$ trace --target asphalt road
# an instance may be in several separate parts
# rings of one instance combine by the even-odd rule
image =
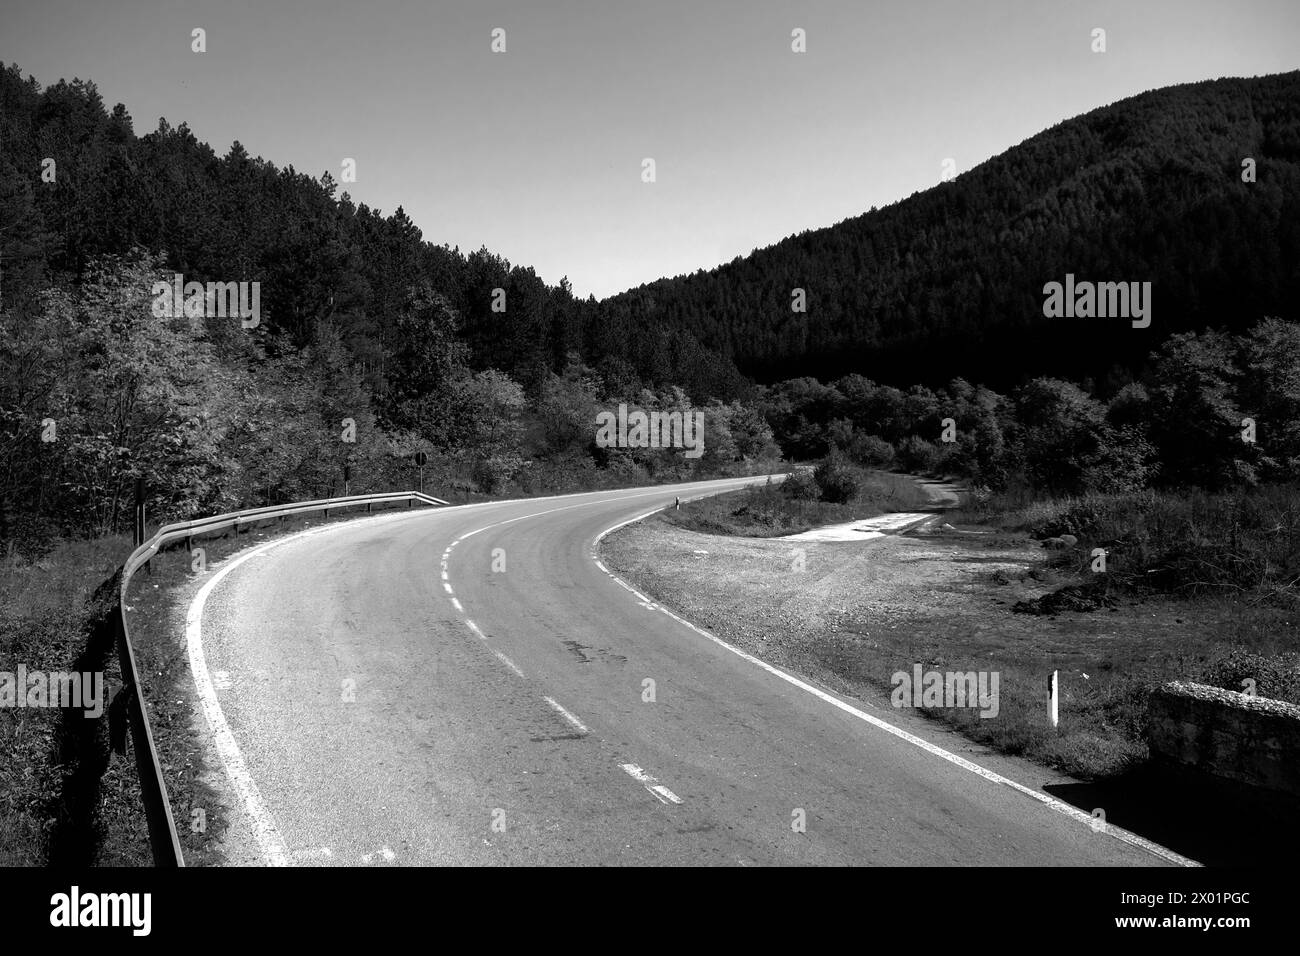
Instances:
[[[594,541],[601,532],[674,498],[745,484],[747,479],[389,514],[293,536],[214,566],[191,612],[191,658],[235,810],[231,845],[246,835],[249,862],[320,864],[599,864],[1150,865],[1166,860],[907,740],[737,654],[642,600],[593,560]],[[879,720],[922,733],[889,708],[870,711]]]

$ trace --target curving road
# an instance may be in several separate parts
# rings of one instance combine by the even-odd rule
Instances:
[[[1035,779],[1027,766],[1000,760],[1001,777],[952,755],[950,738],[890,708],[841,698],[749,659],[649,603],[605,571],[593,554],[599,534],[674,499],[742,486],[745,479],[387,514],[273,541],[213,567],[190,608],[188,637],[196,681],[234,812],[228,844],[235,862],[323,864],[1058,864],[1149,865],[1172,859],[1113,832],[1095,832],[1083,815],[1007,778]]]

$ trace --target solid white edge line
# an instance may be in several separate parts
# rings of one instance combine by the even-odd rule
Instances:
[[[659,605],[658,610],[702,636],[773,675],[878,728],[991,782],[1005,786],[1025,795],[1078,822],[1095,825],[1095,818],[1080,809],[981,766],[863,711],[816,687],[723,640]],[[1176,865],[1198,868],[1201,864],[1122,828],[1106,822],[1100,831]],[[602,539],[617,530],[666,509],[665,505],[621,522],[599,533],[592,542],[593,555]],[[640,594],[613,572],[605,571],[607,575],[633,593]],[[623,768],[632,774],[630,767],[640,772],[640,768],[628,764]]]
[[[273,866],[286,866],[290,864],[288,849],[246,765],[219,703],[207,665],[202,641],[201,620],[207,598],[226,575],[251,558],[289,539],[285,538],[267,543],[234,559],[220,569],[197,592],[187,612],[186,637],[189,661],[199,701],[213,735],[215,745],[229,780],[252,823],[255,839],[266,861]]]

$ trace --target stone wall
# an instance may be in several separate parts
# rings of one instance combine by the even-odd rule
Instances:
[[[1219,777],[1300,796],[1300,706],[1189,682],[1173,682],[1157,690],[1151,698],[1147,728],[1152,757],[1196,769]]]

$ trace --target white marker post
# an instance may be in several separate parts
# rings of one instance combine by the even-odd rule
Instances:
[[[1049,714],[1050,723],[1053,728],[1057,727],[1059,722],[1058,707],[1058,677],[1059,671],[1053,671],[1048,681],[1048,692]]]

